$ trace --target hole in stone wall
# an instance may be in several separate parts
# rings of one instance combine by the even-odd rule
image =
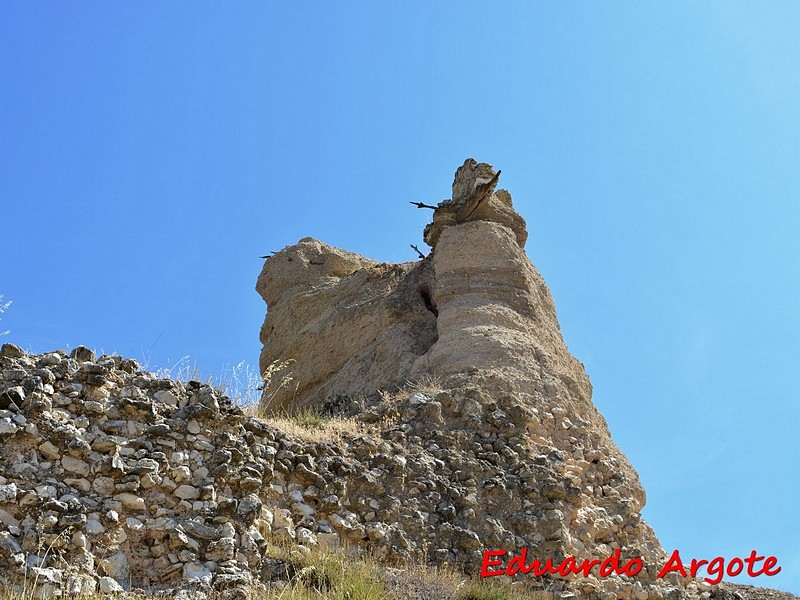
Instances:
[[[420,288],[419,292],[427,310],[434,314],[434,316],[438,317],[438,311],[435,304],[433,303],[430,291],[427,287],[422,287],[424,288]]]

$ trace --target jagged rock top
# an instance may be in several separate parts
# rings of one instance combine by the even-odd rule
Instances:
[[[452,188],[452,198],[442,202],[435,208],[432,223],[425,228],[423,239],[430,247],[435,247],[444,227],[476,220],[492,221],[505,225],[512,230],[520,247],[524,247],[527,237],[526,222],[513,208],[511,196],[507,190],[495,190],[500,173],[487,163],[480,163],[470,157],[456,171]]]
[[[465,205],[475,192],[478,186],[489,184],[498,177],[499,173],[489,163],[478,163],[474,158],[468,158],[461,167],[457,169],[452,187],[452,198],[444,203],[455,206],[459,208]],[[494,184],[490,189],[494,190]]]

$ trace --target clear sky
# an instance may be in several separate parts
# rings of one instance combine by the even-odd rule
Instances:
[[[685,559],[746,556],[752,549],[777,556],[783,571],[777,577],[740,581],[800,592],[800,451],[797,440],[800,413],[800,3],[794,2],[636,2],[90,2],[0,3],[0,293],[14,301],[0,323],[5,339],[36,352],[85,345],[166,367],[188,354],[205,373],[216,373],[243,360],[256,365],[265,307],[253,289],[264,255],[309,235],[386,262],[411,261],[430,212],[413,208],[408,201],[437,202],[449,196],[454,171],[468,156],[494,164],[530,229],[527,251],[550,285],[569,349],[585,364],[614,438],[638,470],[650,498],[644,514],[668,551],[677,547]]]

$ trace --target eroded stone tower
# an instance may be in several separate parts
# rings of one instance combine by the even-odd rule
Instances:
[[[261,371],[269,372],[280,364],[284,375],[267,379],[261,406],[267,413],[309,407],[380,412],[392,409],[376,399],[379,392],[399,390],[410,381],[435,380],[441,392],[419,398],[416,405],[397,408],[406,424],[401,440],[438,451],[441,479],[424,488],[441,498],[436,511],[417,534],[434,539],[441,557],[479,565],[481,548],[528,549],[528,556],[606,558],[618,547],[626,557],[640,557],[646,566],[636,586],[642,596],[641,585],[665,585],[654,576],[665,555],[651,528],[639,517],[646,495],[632,466],[611,439],[606,423],[591,401],[592,387],[581,363],[566,350],[549,289],[523,249],[527,238],[525,220],[514,210],[509,192],[495,189],[500,172],[470,158],[456,171],[452,198],[439,204],[423,235],[433,252],[422,261],[393,265],[382,264],[307,238],[267,259],[256,287],[269,306],[262,333]],[[631,581],[594,581],[595,589],[632,590]],[[448,536],[441,533],[443,523],[462,532]]]

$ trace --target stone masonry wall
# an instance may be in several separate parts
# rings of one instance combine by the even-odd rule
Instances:
[[[457,564],[476,571],[484,547],[518,548],[533,542],[558,554],[571,527],[587,540],[619,533],[623,520],[597,508],[576,509],[565,523],[564,508],[569,502],[578,507],[585,483],[616,485],[616,465],[599,456],[580,463],[556,449],[541,455],[523,439],[530,413],[516,409],[512,395],[491,399],[476,384],[455,392],[430,390],[372,399],[359,414],[365,432],[344,434],[338,444],[294,438],[244,413],[209,386],[195,382],[183,383],[142,371],[134,361],[108,355],[97,359],[86,348],[30,356],[13,345],[4,345],[0,355],[0,582],[6,586],[35,578],[43,593],[167,589],[190,585],[240,592],[257,581],[267,582],[284,568],[270,554],[268,540],[310,545],[365,547],[388,560],[405,559]],[[588,594],[621,586],[636,597],[663,597],[665,586],[652,582],[597,581],[590,578],[579,583]],[[550,581],[550,589],[570,589],[566,582]],[[632,543],[650,529],[639,531],[629,529]],[[659,550],[645,546],[638,549],[643,554]]]

